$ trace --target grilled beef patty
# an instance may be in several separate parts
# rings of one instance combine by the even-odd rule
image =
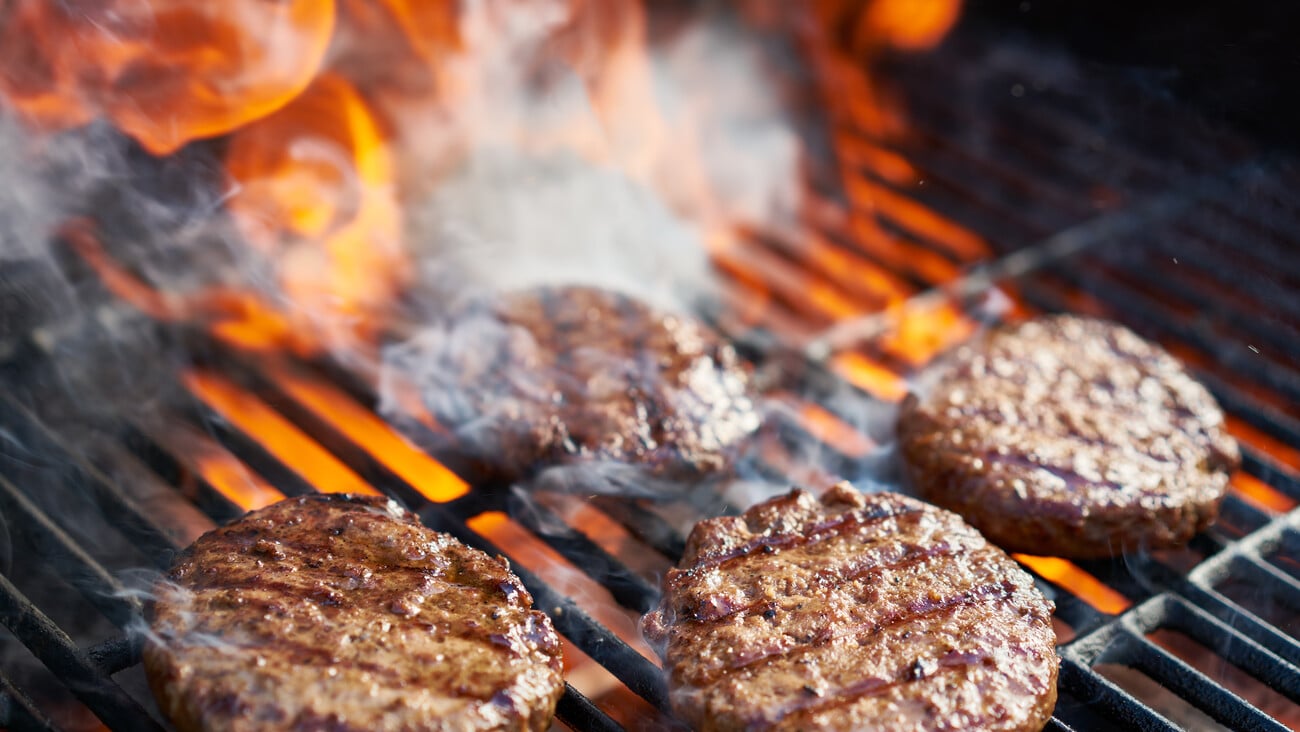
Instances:
[[[158,583],[143,663],[159,705],[179,730],[545,730],[563,689],[560,641],[546,616],[531,609],[532,598],[504,562],[421,526],[414,515],[382,498],[314,495],[284,500],[201,537],[179,557],[166,581]]]
[[[698,477],[726,469],[738,447],[760,425],[747,377],[733,349],[701,322],[687,316],[665,314],[627,296],[595,288],[572,286],[524,290],[473,303],[446,322],[390,353],[389,363],[416,379],[436,419],[454,428],[473,453],[513,477],[547,466],[600,463],[611,466],[635,466],[643,477],[672,479]]]
[[[647,638],[663,644],[674,712],[697,730],[922,730],[926,729],[1037,730],[1044,726],[1054,708],[1058,665],[1050,616],[1053,608],[1022,569],[956,515],[896,494],[863,495],[842,483],[818,499],[800,489],[753,507],[740,516],[710,519],[696,525],[679,568],[668,572],[662,604],[643,621]]]
[[[901,452],[909,478],[922,496],[962,515],[1005,550],[1085,558],[1103,557],[1136,547],[1157,548],[1181,544],[1213,522],[1240,453],[1224,427],[1224,415],[1210,394],[1168,353],[1117,324],[1072,316],[1055,316],[999,328],[941,358],[927,378],[933,383],[904,401],[898,423]]]

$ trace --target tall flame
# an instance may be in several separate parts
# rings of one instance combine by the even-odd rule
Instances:
[[[193,140],[225,134],[282,107],[306,88],[320,68],[333,33],[335,18],[334,0],[290,0],[283,2],[227,0],[217,3],[159,0],[146,3],[117,0],[56,2],[16,0],[0,24],[0,90],[18,110],[45,128],[69,128],[105,115],[149,151],[163,156]]]
[[[694,47],[690,31],[653,28],[647,6],[637,0],[234,0],[209,4],[184,0],[15,1],[0,9],[0,97],[43,130],[70,128],[104,116],[151,153],[165,155],[194,140],[227,135],[228,210],[249,247],[272,274],[271,289],[254,276],[205,296],[205,304],[177,303],[175,293],[146,293],[128,273],[101,256],[94,265],[138,303],[167,304],[172,319],[197,311],[225,314],[211,320],[216,335],[249,348],[290,346],[300,351],[374,343],[413,272],[403,207],[477,145],[502,144],[530,151],[567,149],[656,189],[679,212],[697,221],[715,261],[761,299],[802,298],[813,328],[852,319],[904,300],[911,292],[890,270],[932,283],[952,278],[958,267],[941,250],[965,262],[987,255],[980,239],[899,193],[917,174],[888,140],[907,127],[898,109],[862,68],[881,51],[935,45],[953,27],[961,0],[822,0],[808,7],[779,7],[759,2],[740,3],[742,17],[755,26],[793,32],[810,53],[851,209],[823,217],[826,206],[797,178],[797,161],[779,175],[749,169],[747,158],[773,154],[748,148],[751,121],[781,114],[732,97],[729,68],[712,69],[717,38]],[[797,256],[817,275],[795,277],[736,243],[757,219],[804,216],[797,212],[773,213],[806,198],[808,221],[781,220]],[[709,128],[717,107],[746,110],[735,127]],[[780,193],[731,190],[788,176]],[[827,244],[826,234],[848,236],[866,257]],[[571,91],[575,79],[584,91],[584,104],[549,103]],[[766,86],[760,106],[780,96]]]
[[[239,188],[228,207],[249,242],[274,261],[281,289],[292,311],[314,320],[327,339],[338,345],[366,339],[363,335],[393,298],[407,274],[402,237],[402,219],[394,182],[393,163],[387,142],[370,108],[349,81],[335,73],[324,73],[287,107],[236,132],[231,141],[225,166]]]

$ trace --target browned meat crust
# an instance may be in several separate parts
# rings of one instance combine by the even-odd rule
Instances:
[[[161,708],[181,732],[196,730],[546,730],[563,687],[560,641],[546,616],[531,609],[532,598],[504,562],[421,526],[416,517],[382,498],[314,495],[287,499],[201,537],[177,560],[167,580],[158,584],[144,660],[147,676]]]
[[[1237,444],[1225,431],[1223,414],[1211,395],[1168,353],[1117,324],[1071,316],[1056,316],[999,328],[941,358],[927,378],[931,385],[904,400],[898,424],[901,452],[909,479],[922,496],[959,513],[1006,550],[1084,558],[1109,556],[1136,547],[1157,548],[1182,544],[1213,521],[1239,457]]]
[[[1045,725],[1055,705],[1058,665],[1050,616],[1053,608],[1022,569],[954,514],[893,493],[863,495],[842,483],[818,500],[801,489],[751,508],[741,516],[710,519],[696,525],[679,568],[669,572],[661,605],[644,619],[645,634],[663,645],[674,712],[698,730],[933,730],[1036,730]]]
[[[436,419],[453,428],[476,455],[514,477],[548,466],[599,463],[611,466],[637,466],[642,476],[668,479],[697,477],[726,469],[738,448],[758,426],[760,421],[749,393],[748,378],[732,347],[699,321],[687,316],[665,314],[627,296],[595,288],[573,286],[532,289],[475,302],[444,323],[390,353],[388,362],[415,379]]]

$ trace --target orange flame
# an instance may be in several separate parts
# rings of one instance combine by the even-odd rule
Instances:
[[[919,50],[933,47],[945,36],[955,23],[959,15],[961,6],[960,0],[878,0],[867,5],[866,11],[861,14],[854,36],[856,48],[866,49],[883,42],[904,50]]]
[[[328,422],[377,459],[432,502],[446,502],[464,495],[469,489],[468,484],[437,461],[409,443],[372,412],[329,383],[293,372],[283,365],[270,368],[270,377],[294,399]]]
[[[849,382],[880,399],[893,402],[901,401],[909,391],[906,379],[897,373],[874,360],[858,352],[849,351],[835,355],[831,363],[834,370]]]
[[[254,350],[264,350],[271,347],[288,347],[298,353],[312,353],[319,350],[315,340],[307,333],[294,329],[279,309],[256,293],[227,287],[215,286],[191,292],[171,292],[158,289],[115,260],[104,248],[91,221],[84,219],[75,219],[65,223],[60,232],[62,238],[99,276],[103,283],[114,295],[157,320],[207,325],[218,338],[238,347]]]
[[[1284,513],[1296,507],[1297,501],[1287,496],[1266,483],[1243,471],[1239,471],[1232,476],[1230,487],[1232,491],[1250,503],[1267,511],[1275,513]]]
[[[656,665],[660,663],[658,657],[642,637],[639,628],[639,614],[618,605],[605,587],[575,567],[556,551],[503,513],[492,511],[477,515],[468,521],[470,528],[496,544],[553,588],[570,598],[603,625],[611,630],[630,646]]]
[[[197,3],[174,0],[47,3],[43,0],[17,0],[0,23],[0,88],[19,111],[46,130],[79,126],[103,114],[152,153],[167,154],[193,140],[224,134],[280,108],[304,89],[318,71],[333,32],[335,17],[333,0],[292,0],[270,3],[259,0],[228,0],[218,3]]]
[[[427,62],[438,61],[446,51],[460,49],[457,3],[450,0],[380,0],[376,4],[385,9],[400,29],[413,50]],[[346,0],[346,5],[354,17],[364,11],[359,7],[368,4],[360,0]]]
[[[212,438],[196,429],[191,428],[181,419],[168,415],[167,419],[141,425],[150,438],[178,459],[185,467],[201,476],[212,488],[236,505],[246,510],[261,508],[283,499],[284,495],[268,483]]]
[[[236,427],[255,440],[276,458],[319,491],[375,495],[380,493],[365,482],[335,456],[266,404],[234,383],[210,372],[192,369],[182,373],[182,382],[192,393]]]
[[[392,158],[377,121],[354,87],[341,76],[326,72],[286,109],[240,130],[232,139],[226,163],[229,175],[239,185],[239,194],[230,201],[230,210],[249,242],[275,259],[281,287],[294,312],[303,314],[322,330],[325,338],[338,346],[366,340],[406,276],[401,214],[396,195]]]
[[[1015,554],[1014,558],[1048,580],[1062,586],[1101,612],[1114,615],[1122,612],[1133,604],[1125,596],[1105,584],[1078,566],[1064,559],[1053,557],[1044,557]]]

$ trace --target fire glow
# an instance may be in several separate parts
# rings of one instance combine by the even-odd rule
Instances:
[[[0,43],[0,95],[39,134],[53,134],[104,118],[155,156],[219,137],[230,191],[226,209],[251,253],[273,271],[275,288],[234,287],[200,292],[150,292],[151,283],[113,262],[95,242],[95,226],[78,226],[72,243],[118,295],[162,319],[205,322],[215,335],[242,348],[308,353],[359,348],[380,339],[415,268],[407,218],[411,189],[431,186],[477,144],[502,141],[527,149],[566,148],[654,187],[682,213],[702,223],[707,241],[732,241],[755,214],[731,205],[706,169],[697,115],[708,114],[706,99],[688,99],[676,106],[656,92],[655,63],[646,9],[632,0],[596,4],[577,0],[535,0],[529,3],[295,0],[287,3],[239,2],[210,7],[174,0],[148,3],[12,3]],[[861,59],[889,48],[918,49],[936,44],[957,19],[956,0],[855,2],[833,0],[795,11],[742,2],[736,12],[755,29],[785,25],[804,29],[799,40],[823,68],[828,87],[842,82],[859,92],[825,98],[847,162],[875,167],[888,179],[915,175],[904,159],[879,147],[905,123],[861,71]],[[871,261],[925,256],[924,249],[887,234],[873,221],[886,221],[973,258],[988,251],[978,237],[880,186],[862,189],[863,177],[845,171],[856,211],[847,226],[881,233],[863,240],[868,256],[860,261],[817,243],[812,231],[796,232],[830,273],[866,273],[852,281],[790,283],[830,321],[855,317],[912,294]],[[553,75],[550,65],[580,80],[594,116],[571,115],[557,123],[502,122],[482,91],[498,83],[501,63],[547,64],[536,75]],[[546,24],[550,35],[527,40],[542,50],[524,58],[492,58],[520,32],[511,22]],[[720,265],[745,270],[754,261],[751,253],[713,247]],[[877,283],[884,301],[852,302],[860,281]],[[828,41],[833,28],[853,27],[849,48]],[[812,216],[816,198],[809,190],[800,194]]]
[[[793,218],[775,232],[765,230],[711,180],[693,123],[675,118],[656,94],[646,9],[631,0],[534,0],[534,10],[554,24],[546,59],[581,82],[592,115],[537,125],[503,125],[478,95],[492,83],[492,35],[504,33],[501,3],[299,0],[275,3],[245,0],[208,6],[171,0],[142,3],[47,3],[18,1],[0,34],[0,99],[41,135],[53,135],[104,118],[151,155],[166,156],[188,145],[216,145],[229,189],[225,210],[251,256],[268,265],[270,288],[241,282],[190,292],[170,291],[113,259],[92,221],[66,221],[61,237],[118,297],[158,320],[200,325],[221,342],[265,358],[270,382],[435,503],[454,501],[469,492],[470,486],[339,389],[278,366],[284,355],[371,354],[395,328],[403,296],[419,274],[419,254],[410,229],[412,200],[438,185],[484,137],[530,150],[565,149],[594,164],[614,166],[668,200],[678,214],[696,221],[716,268],[728,275],[735,317],[800,343],[813,331],[880,312],[893,320],[871,351],[840,349],[828,361],[834,372],[879,399],[896,402],[907,393],[907,374],[978,328],[955,304],[917,311],[903,305],[921,289],[948,282],[993,251],[982,237],[897,191],[915,182],[919,172],[892,144],[907,131],[903,112],[864,70],[864,60],[883,48],[921,49],[939,42],[958,16],[958,0],[833,0],[810,6],[811,23],[793,24],[813,65],[846,200],[841,206],[799,180]],[[374,493],[376,489],[242,385],[197,368],[181,376],[190,393],[287,465],[316,490]],[[250,510],[282,495],[209,440],[188,466],[233,503]],[[1081,568],[1058,558],[1021,556],[1017,559],[1104,613],[1121,613],[1131,602]],[[877,449],[877,443],[819,406],[790,402],[809,431],[853,458]],[[528,533],[502,514],[485,513],[471,527],[520,556],[531,555]],[[1233,421],[1233,434],[1291,468],[1300,468],[1296,451],[1250,425]],[[1234,481],[1234,491],[1269,511],[1288,511],[1295,503],[1244,473]],[[772,3],[739,3],[745,21],[760,29],[789,21]],[[781,239],[780,256],[753,246],[759,236]],[[625,639],[651,658],[628,620],[622,617]],[[828,40],[833,29],[853,27],[849,47]],[[415,394],[408,394],[412,415],[427,420]],[[540,78],[554,69],[529,69]]]

